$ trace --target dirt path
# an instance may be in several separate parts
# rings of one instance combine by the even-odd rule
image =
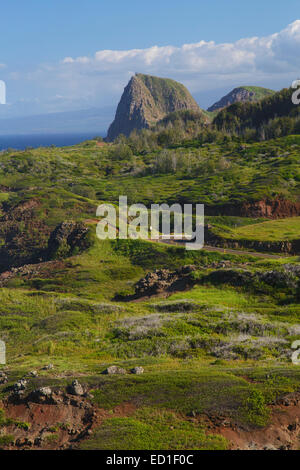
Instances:
[[[280,259],[289,257],[289,255],[285,254],[280,255],[272,254],[261,252],[256,252],[240,250],[236,250],[227,248],[215,247],[216,246],[205,245],[203,249],[210,252],[218,252],[224,254],[229,254],[249,256],[260,258],[276,259]],[[161,243],[165,244],[181,246],[189,240],[175,240],[172,238],[167,239],[150,239],[149,241],[157,243]],[[99,221],[99,219],[87,219],[83,222],[90,224],[97,224]],[[119,228],[116,228],[117,233]],[[114,228],[116,227],[111,226]]]
[[[270,254],[262,252],[256,252],[230,249],[206,245],[205,245],[203,249],[210,252],[218,252],[224,254],[244,255],[262,258],[279,259],[289,257],[285,254],[281,255]],[[163,239],[157,240],[151,239],[150,241],[158,243],[162,243],[167,244],[181,246],[186,242],[184,241],[171,239]]]
[[[238,255],[246,255],[263,258],[278,259],[285,258],[289,256],[285,254],[284,255],[280,255],[270,254],[262,252],[256,252],[239,250],[227,249],[222,248],[218,247],[209,246],[205,246],[204,249],[207,251],[217,251],[217,252],[233,254]]]

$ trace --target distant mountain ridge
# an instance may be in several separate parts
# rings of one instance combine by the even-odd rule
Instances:
[[[235,132],[240,133],[246,129],[258,129],[264,126],[266,127],[271,120],[271,126],[278,125],[278,136],[282,135],[286,135],[293,133],[298,134],[300,130],[300,107],[293,104],[292,97],[294,90],[290,88],[285,88],[278,92],[261,100],[254,102],[243,102],[235,103],[230,106],[225,108],[218,113],[213,122],[217,129],[222,130],[226,129],[227,132]],[[284,130],[283,134],[279,132]]]
[[[170,79],[141,74],[136,74],[130,80],[125,88],[117,108],[115,118],[109,128],[107,136],[108,141],[114,140],[118,135],[123,134],[128,137],[134,129],[139,130],[145,128],[149,128],[169,114],[176,111],[185,110],[200,111],[200,108],[188,90],[180,83]]]
[[[94,108],[79,110],[36,115],[5,118],[0,118],[0,135],[17,135],[40,134],[77,133],[95,133],[95,135],[104,135],[107,128],[113,117],[115,109],[112,105],[101,108]]]
[[[218,111],[237,102],[251,102],[258,101],[269,96],[272,96],[275,92],[273,90],[261,87],[251,86],[242,86],[234,89],[229,93],[211,106],[207,111],[211,112]]]

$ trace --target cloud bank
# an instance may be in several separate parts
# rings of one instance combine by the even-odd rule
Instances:
[[[147,73],[176,79],[182,82],[195,94],[214,89],[244,85],[262,85],[277,88],[289,84],[300,76],[300,20],[296,20],[280,32],[264,37],[243,38],[233,43],[219,43],[202,41],[192,44],[184,44],[180,47],[171,46],[155,46],[145,49],[119,50],[100,50],[92,56],[66,57],[56,64],[41,65],[37,70],[28,72],[22,79],[33,85],[39,101],[47,101],[55,110],[86,106],[115,104],[128,80],[136,72]]]
[[[189,74],[210,74],[261,73],[274,73],[299,70],[300,60],[299,48],[300,44],[300,20],[297,20],[282,31],[267,37],[259,38],[257,37],[242,39],[234,43],[217,44],[213,41],[209,42],[202,41],[192,44],[185,44],[180,47],[168,46],[160,47],[156,46],[146,49],[136,49],[125,51],[104,50],[96,52],[93,58],[81,57],[75,58],[67,57],[61,62],[67,66],[76,66],[90,68],[100,71],[127,71],[133,68],[141,68],[148,71],[158,71],[166,73]]]

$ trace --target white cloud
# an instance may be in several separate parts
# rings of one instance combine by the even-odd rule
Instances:
[[[181,47],[167,46],[160,47],[156,46],[145,49],[135,49],[123,51],[113,50],[104,50],[96,52],[93,58],[83,57],[74,58],[68,57],[64,59],[63,64],[87,64],[91,69],[104,70],[112,69],[127,70],[134,65],[143,69],[156,71],[158,70],[165,74],[174,70],[179,72],[204,74],[209,73],[225,73],[248,72],[269,73],[272,68],[275,74],[279,70],[286,71],[295,69],[299,66],[300,60],[299,48],[300,44],[300,20],[297,20],[280,32],[267,37],[257,37],[242,39],[233,43],[227,43],[217,44],[212,41],[208,42],[202,41],[192,44],[185,44]]]
[[[73,58],[71,57],[67,57],[63,59],[62,62],[63,63],[67,64],[68,63],[73,63],[75,62]]]
[[[66,57],[58,64],[44,65],[26,75],[26,79],[34,83],[37,95],[46,97],[59,95],[65,98],[65,106],[70,107],[71,102],[77,107],[113,104],[118,100],[133,71],[173,78],[182,82],[194,93],[200,93],[206,90],[236,86],[244,84],[253,85],[259,84],[271,87],[290,85],[293,80],[299,78],[300,62],[300,20],[297,20],[278,33],[263,37],[244,38],[232,43],[216,43],[212,41],[207,42],[202,40],[193,44],[183,44],[180,48],[171,45],[160,47],[155,45],[145,49],[119,50],[99,50],[92,56]],[[60,107],[64,101],[60,98]]]

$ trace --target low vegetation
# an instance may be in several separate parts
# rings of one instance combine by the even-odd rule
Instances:
[[[146,130],[108,144],[92,140],[73,147],[29,149],[23,152],[8,150],[0,154],[0,203],[1,217],[0,240],[1,267],[0,271],[0,338],[6,342],[8,366],[4,369],[9,381],[0,385],[1,398],[5,404],[15,382],[35,369],[38,376],[29,376],[27,392],[46,386],[62,390],[77,377],[91,393],[89,400],[104,413],[101,423],[80,445],[82,449],[228,449],[231,444],[220,431],[211,433],[202,418],[221,417],[247,430],[263,428],[272,420],[271,403],[300,387],[300,369],[291,362],[291,344],[300,337],[299,314],[299,256],[255,257],[250,253],[221,251],[186,251],[184,247],[143,240],[98,240],[95,234],[97,204],[104,202],[117,203],[120,194],[127,194],[130,203],[205,203],[207,209],[206,222],[211,232],[225,239],[283,243],[299,239],[299,217],[284,217],[271,221],[267,214],[241,214],[227,209],[267,201],[288,202],[287,207],[297,208],[300,178],[299,167],[300,136],[276,131],[270,140],[254,138],[242,140],[241,135],[218,130],[200,122],[198,113],[180,112],[170,116],[153,130]],[[148,273],[160,269],[172,272],[191,264],[190,283],[172,290],[163,289],[155,296],[136,296],[136,283]],[[0,428],[0,447],[14,446],[14,435]],[[122,374],[102,374],[112,364],[127,372]],[[49,445],[56,447],[59,431],[49,434]],[[141,375],[130,373],[137,365],[145,369]],[[8,427],[7,417],[0,411],[0,423]],[[21,420],[16,426],[19,431],[29,423]],[[230,108],[222,115],[226,123],[231,112]],[[252,103],[255,116],[260,106]],[[293,130],[297,125],[297,117],[293,116]],[[267,101],[272,106],[274,96]]]

